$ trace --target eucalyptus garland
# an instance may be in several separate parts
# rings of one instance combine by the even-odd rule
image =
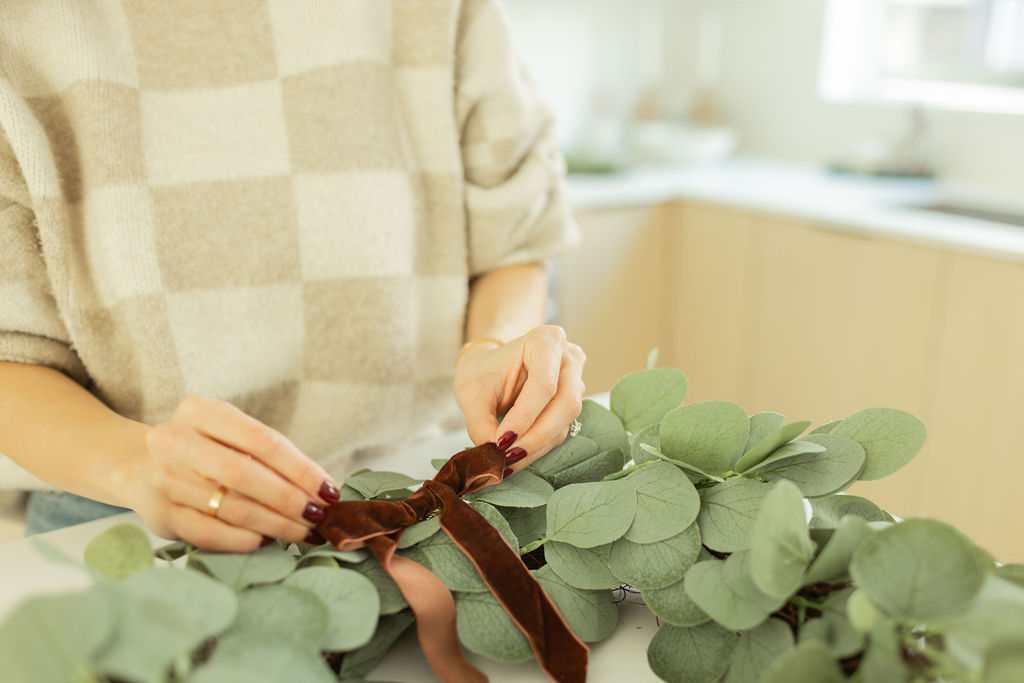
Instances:
[[[619,596],[636,592],[662,624],[647,649],[651,670],[669,683],[793,683],[941,681],[1003,683],[1024,681],[1024,565],[1001,565],[953,526],[931,519],[896,520],[867,499],[840,493],[857,481],[886,477],[913,459],[926,439],[921,420],[903,411],[873,407],[814,429],[769,411],[748,416],[741,406],[724,400],[683,404],[688,385],[681,371],[650,366],[622,378],[611,392],[610,409],[585,400],[580,431],[532,466],[466,498],[524,559],[577,636],[588,643],[606,639],[617,626]],[[125,524],[98,535],[87,548],[84,561],[96,584],[85,592],[28,599],[0,627],[0,656],[6,681],[249,682],[362,680],[415,619],[397,587],[369,553],[273,544],[246,555],[207,553],[178,542],[154,551],[141,529]],[[430,568],[454,594],[459,638],[466,649],[497,660],[518,661],[533,657],[528,643],[435,517],[405,530],[397,552]],[[398,473],[362,470],[345,481],[342,499],[402,499],[421,481]]]

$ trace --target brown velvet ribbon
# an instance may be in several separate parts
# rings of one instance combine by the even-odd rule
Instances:
[[[317,528],[339,551],[369,547],[383,567],[395,581],[417,617],[417,631],[423,652],[437,675],[446,683],[483,682],[488,678],[465,659],[457,639],[454,601],[449,590],[437,576],[413,560],[394,554],[403,530],[437,511],[442,528],[473,563],[488,587],[527,639],[541,666],[553,680],[568,683],[583,683],[586,678],[588,649],[567,626],[557,609],[519,557],[492,525],[459,497],[502,481],[506,455],[495,444],[489,443],[454,454],[433,479],[426,480],[421,488],[402,501],[342,501],[327,508],[326,518]]]

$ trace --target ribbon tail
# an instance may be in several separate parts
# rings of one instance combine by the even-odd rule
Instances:
[[[445,498],[441,514],[441,527],[472,562],[496,598],[526,637],[541,666],[552,679],[560,683],[585,683],[589,649],[571,630],[548,596],[524,564],[518,555],[491,524],[452,492],[434,490]]]
[[[415,614],[418,637],[423,651],[432,668],[441,680],[447,683],[487,683],[487,677],[464,657],[457,637],[455,604],[450,591],[438,577],[425,567],[407,558],[395,554],[397,540],[389,536],[380,536],[366,541],[381,565],[396,583]]]

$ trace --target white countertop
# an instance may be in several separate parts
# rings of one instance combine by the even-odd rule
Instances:
[[[144,527],[136,513],[126,513],[28,538],[0,544],[0,623],[22,600],[36,595],[81,590],[91,585],[91,577],[80,565],[84,550],[89,541],[104,529],[117,524],[128,522]],[[611,637],[601,643],[591,645],[588,680],[597,683],[619,683],[625,679],[635,683],[654,683],[659,680],[650,670],[646,661],[646,649],[658,626],[655,616],[638,604],[624,603],[619,606],[620,624]],[[369,674],[370,679],[399,683],[418,683],[437,680],[419,649],[414,630],[410,629],[395,645],[381,664]],[[451,434],[374,460],[373,469],[398,471],[415,476],[430,476],[434,470],[429,464],[430,458],[446,457],[468,445],[465,434]],[[494,681],[517,683],[548,680],[534,660],[517,663],[498,662],[467,653],[469,659]],[[151,535],[152,542],[157,546],[167,542]],[[0,664],[0,681],[4,678]]]
[[[570,197],[577,211],[652,205],[679,200],[693,200],[807,220],[842,232],[890,238],[1015,262],[1024,263],[1024,228],[915,208],[940,201],[943,197],[939,184],[931,180],[847,176],[787,163],[750,159],[733,159],[717,163],[685,166],[648,166],[610,175],[574,175],[569,178]]]

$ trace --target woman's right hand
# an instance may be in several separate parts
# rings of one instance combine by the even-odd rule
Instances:
[[[299,451],[286,437],[224,401],[202,396],[190,396],[182,401],[170,419],[148,429],[145,442],[149,454],[133,506],[155,533],[166,538],[182,539],[208,551],[247,552],[257,548],[269,537],[299,543],[320,543],[324,541],[312,527],[324,517],[324,505],[338,501],[339,491],[323,468]],[[209,514],[211,501],[222,484],[227,489],[215,514]]]

